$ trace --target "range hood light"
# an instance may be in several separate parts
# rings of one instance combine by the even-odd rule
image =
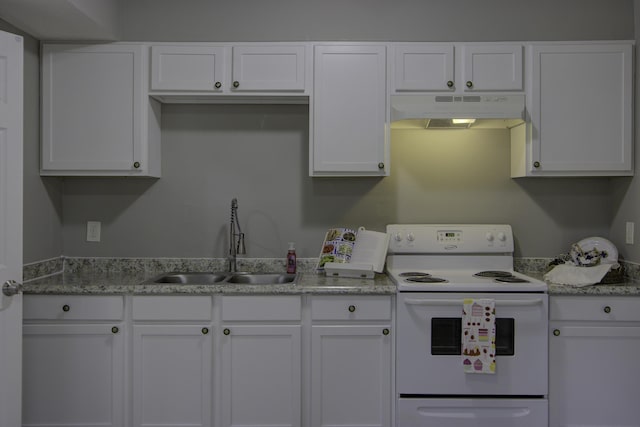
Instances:
[[[471,124],[475,123],[476,119],[459,119],[453,118],[452,121],[453,124],[467,124],[471,125]]]

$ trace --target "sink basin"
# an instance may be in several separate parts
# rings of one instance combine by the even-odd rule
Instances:
[[[299,276],[296,274],[272,273],[254,273],[244,272],[240,273],[220,272],[172,272],[170,273],[165,273],[153,279],[155,283],[194,284],[218,284],[222,285],[227,284],[246,284],[259,285],[282,284],[294,284]]]
[[[229,275],[224,273],[197,272],[185,273],[179,273],[170,273],[164,274],[154,279],[154,282],[159,283],[196,284],[212,284],[221,282]]]
[[[281,284],[294,283],[298,275],[294,274],[268,273],[243,273],[241,274],[234,274],[226,280],[226,282],[236,284]]]

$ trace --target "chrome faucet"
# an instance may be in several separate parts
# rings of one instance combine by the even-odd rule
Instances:
[[[236,198],[233,198],[231,202],[230,232],[229,239],[229,271],[233,272],[237,272],[237,254],[246,254],[246,251],[244,241],[244,234],[241,230],[237,213],[238,206]]]

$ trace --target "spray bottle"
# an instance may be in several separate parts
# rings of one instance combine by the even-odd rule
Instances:
[[[296,254],[293,242],[289,242],[289,247],[287,255],[287,268],[286,270],[288,274],[291,274],[296,273]]]

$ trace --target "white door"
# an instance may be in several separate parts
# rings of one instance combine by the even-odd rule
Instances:
[[[21,344],[22,300],[20,294],[11,295],[22,280],[22,147],[23,127],[22,123],[23,105],[23,37],[0,31],[0,285],[4,288],[0,295],[0,425],[4,427],[18,427],[21,423]],[[4,289],[5,284],[9,289]]]
[[[387,427],[391,425],[392,391],[391,393],[392,355],[390,326],[368,325],[348,326],[344,325],[312,326],[311,375],[311,401],[312,427],[345,427],[349,426],[370,427]]]
[[[301,427],[301,325],[231,325],[223,329],[222,346],[222,427],[257,427],[261,426],[284,427]]]

